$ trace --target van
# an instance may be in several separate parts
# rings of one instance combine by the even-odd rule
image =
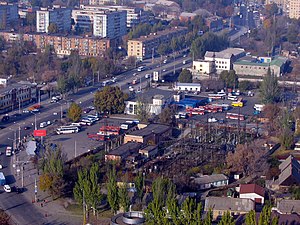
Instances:
[[[226,99],[233,101],[237,101],[239,99],[235,96],[228,96],[228,98]]]

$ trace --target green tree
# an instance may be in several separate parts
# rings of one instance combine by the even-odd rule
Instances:
[[[232,216],[231,216],[229,211],[228,211],[224,213],[219,223],[217,224],[220,225],[235,225],[235,222]]]
[[[293,199],[298,200],[300,200],[300,187],[295,186],[291,186],[293,187],[290,187],[290,191],[292,194]]]
[[[269,225],[271,221],[271,206],[267,204],[263,207],[262,213],[261,211],[260,215],[259,220],[258,222],[258,225]]]
[[[83,197],[85,202],[87,210],[88,209],[93,208],[94,214],[96,209],[100,205],[103,198],[103,197],[99,183],[99,167],[97,163],[93,164],[89,170],[85,168],[81,170],[78,171],[78,179],[73,190],[74,196],[77,202],[81,204],[83,201]]]
[[[159,115],[159,122],[163,124],[171,125],[174,124],[175,116],[175,110],[173,108],[167,107],[165,108],[164,108],[162,112]]]
[[[278,84],[278,81],[273,72],[272,74],[270,69],[269,67],[266,77],[265,75],[260,86],[260,96],[262,100],[262,102],[266,104],[270,103],[274,103],[279,101],[280,99],[280,92]]]
[[[139,100],[138,98],[137,107],[137,116],[139,121],[143,123],[147,123],[151,115],[150,114],[150,105],[145,101],[148,101],[144,98],[140,98]]]
[[[97,111],[98,112],[107,112],[111,114],[112,113],[123,113],[125,108],[125,101],[128,97],[128,95],[122,92],[119,87],[105,86],[101,91],[97,91],[94,97],[94,104]]]
[[[68,91],[69,89],[68,88],[67,79],[66,81],[65,77],[61,76],[61,78],[60,76],[57,83],[58,87],[58,91],[63,95],[65,95]]]
[[[224,83],[225,88],[236,88],[238,85],[238,77],[235,72],[234,70],[226,71],[225,70],[221,72],[220,77],[220,78]]]
[[[185,69],[184,68],[180,74],[179,73],[178,81],[182,83],[192,83],[192,74],[189,70]]]
[[[113,169],[109,171],[108,177],[107,188],[107,199],[113,213],[115,214],[117,211],[119,207],[119,203],[118,190],[117,186],[116,173],[115,168],[113,168]]]
[[[246,214],[245,225],[256,225],[256,215],[254,210],[251,210],[250,212]]]
[[[137,191],[137,195],[140,200],[142,199],[143,195],[144,181],[144,177],[142,173],[140,173],[135,177],[134,184],[135,182],[135,187]]]
[[[157,53],[162,56],[166,55],[171,52],[171,50],[170,45],[165,43],[162,43],[158,46]]]
[[[68,118],[74,122],[80,121],[79,120],[81,117],[82,111],[81,107],[77,104],[73,102],[70,106],[68,110]]]
[[[238,85],[239,89],[242,91],[247,91],[253,89],[253,85],[254,86],[252,82],[250,81],[244,80],[246,81],[240,81]]]
[[[49,23],[51,24],[48,26],[48,32],[49,34],[53,34],[58,33],[59,30],[57,24],[53,23]]]
[[[207,213],[205,218],[203,222],[203,225],[212,225],[212,217],[213,219],[212,211],[210,208],[209,211]]]
[[[121,188],[120,186],[118,190],[119,203],[119,207],[122,208],[123,211],[126,212],[129,210],[130,202],[130,200],[127,189],[127,182],[124,182],[122,186],[121,184]]]

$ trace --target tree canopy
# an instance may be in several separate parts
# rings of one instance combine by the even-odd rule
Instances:
[[[221,72],[220,77],[220,78],[224,83],[225,88],[236,88],[238,85],[238,77],[235,72],[234,70],[226,71],[225,70]]]
[[[73,102],[70,106],[68,110],[68,118],[74,122],[80,121],[79,120],[81,116],[82,112],[82,111],[81,107],[77,104]]]
[[[192,83],[192,74],[189,70],[185,69],[184,68],[180,74],[179,73],[178,81],[182,83]]]
[[[128,97],[128,95],[122,92],[119,87],[107,86],[105,86],[102,91],[97,91],[94,97],[94,104],[97,111],[98,112],[102,113],[106,113],[107,112],[111,114],[114,113],[123,113],[125,108],[125,101]]]
[[[262,102],[266,104],[271,103],[275,103],[279,101],[280,99],[280,92],[278,84],[278,80],[276,76],[272,73],[271,72],[270,68],[269,68],[266,76],[264,76],[263,80],[260,86],[260,95]]]

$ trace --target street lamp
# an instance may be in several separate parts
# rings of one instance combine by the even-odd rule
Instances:
[[[36,113],[35,113],[31,111],[29,112],[33,114],[35,118],[34,119],[35,126],[35,130],[37,130],[37,124]]]
[[[55,102],[60,105],[60,107],[61,113],[60,111],[61,116],[60,117],[62,118],[60,118],[62,122],[63,114],[62,104],[58,102]]]
[[[18,141],[19,139],[18,144],[20,147],[21,139],[21,125],[24,125],[25,123],[26,122],[21,123],[17,123],[15,122],[13,123],[19,125],[19,129],[18,130],[19,132],[18,137],[19,135]]]

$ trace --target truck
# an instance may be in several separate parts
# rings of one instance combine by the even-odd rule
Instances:
[[[12,155],[12,147],[11,146],[7,146],[6,149],[6,156],[8,157]]]
[[[2,186],[6,185],[6,180],[4,175],[3,172],[0,172],[0,185]]]

